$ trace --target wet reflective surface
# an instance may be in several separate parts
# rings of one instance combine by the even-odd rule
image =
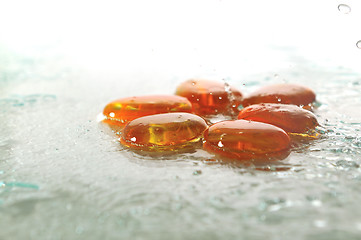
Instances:
[[[33,81],[19,81],[5,84],[7,93],[1,102],[1,123],[0,202],[2,237],[45,239],[52,237],[59,239],[97,239],[105,235],[111,239],[132,237],[158,239],[171,238],[176,233],[184,239],[212,239],[221,238],[230,239],[240,236],[250,239],[258,239],[266,234],[275,238],[281,234],[287,235],[291,234],[313,239],[336,236],[357,239],[361,231],[358,206],[361,199],[359,188],[361,177],[360,163],[361,143],[360,133],[361,129],[359,110],[361,87],[361,75],[344,68],[319,68],[308,75],[301,74],[297,69],[279,72],[284,76],[299,80],[312,87],[317,92],[321,106],[314,112],[326,131],[321,139],[307,143],[292,151],[289,157],[282,161],[261,165],[234,163],[222,163],[211,154],[201,150],[191,153],[183,153],[176,156],[150,157],[141,155],[121,147],[114,134],[96,121],[97,114],[101,112],[105,102],[119,94],[119,89],[112,90],[102,84],[95,84],[109,94],[101,94],[94,98],[99,88],[90,88],[87,80],[92,78],[92,74],[71,71],[66,77],[82,75],[74,90],[58,91],[75,85],[70,82],[39,80],[34,88]],[[271,81],[273,74],[266,73],[249,75],[249,91]],[[315,75],[324,76],[324,82],[306,82]],[[41,65],[34,63],[31,67],[37,72]],[[228,222],[237,222],[239,227],[233,228]],[[146,85],[139,93],[150,92]],[[232,83],[244,82],[240,79],[232,78]],[[214,231],[214,225],[223,227]],[[163,77],[164,84],[170,78]],[[129,89],[135,89],[130,83]],[[170,87],[162,90],[174,90]],[[262,79],[256,82],[251,79]],[[25,99],[36,99],[29,102]]]

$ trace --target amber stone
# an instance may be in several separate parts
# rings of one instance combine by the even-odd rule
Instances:
[[[122,98],[111,102],[107,104],[103,111],[105,118],[104,122],[111,124],[118,125],[125,125],[129,121],[133,120],[140,117],[156,114],[174,112],[192,112],[192,105],[186,98],[178,96],[172,95],[150,95],[148,96],[138,96]]]
[[[292,104],[300,106],[306,108],[310,108],[312,104],[316,99],[316,95],[311,89],[301,85],[295,84],[289,84],[286,83],[282,84],[278,84],[270,85],[262,87],[256,91],[245,97],[242,103],[244,107],[254,104],[263,103],[273,103]]]
[[[227,83],[215,81],[200,79],[191,79],[182,83],[177,87],[176,91],[176,95],[182,96],[187,98],[192,104],[194,113],[203,116],[219,114],[229,115],[233,115],[238,113],[238,107],[242,101],[243,97],[240,91],[233,87],[228,85]]]
[[[123,145],[135,150],[152,151],[158,152],[165,151],[176,151],[181,149],[194,147],[196,143],[200,141],[204,132],[208,127],[204,119],[196,115],[188,113],[166,113],[162,114],[141,117],[129,122],[124,128],[121,134],[120,140]]]
[[[319,125],[316,116],[311,112],[295,105],[285,104],[277,104],[270,103],[266,104],[257,104],[251,105],[241,110],[238,116],[238,119],[250,120],[259,122],[268,123],[280,127],[288,133],[304,134],[310,136],[316,127]]]
[[[256,159],[257,160],[267,160],[265,161],[282,159],[288,156],[290,147],[290,139],[287,133],[279,127],[265,123],[243,120],[234,120],[232,121],[225,121],[214,124],[207,129],[204,134],[204,149],[215,154],[229,159],[248,160]]]

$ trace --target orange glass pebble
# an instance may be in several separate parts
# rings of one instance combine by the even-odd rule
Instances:
[[[264,103],[275,103],[292,104],[304,107],[305,108],[310,108],[311,104],[316,100],[316,96],[314,92],[310,89],[306,87],[300,85],[294,84],[289,84],[283,83],[285,84],[277,84],[266,86],[261,88],[244,98],[242,105],[245,107],[253,104]]]
[[[292,134],[304,134],[310,136],[306,134],[311,132],[309,130],[313,130],[319,125],[315,115],[311,112],[295,105],[285,104],[277,104],[269,103],[267,104],[257,104],[251,105],[241,110],[238,116],[238,119],[250,120],[259,122],[268,123],[277,126],[281,128],[287,132]]]
[[[290,147],[290,139],[287,133],[282,129],[270,124],[243,120],[236,120],[232,121],[227,121],[219,122],[209,127],[204,134],[204,148],[209,151],[224,157],[233,159],[244,160],[258,159],[267,160],[282,159],[288,156]]]
[[[126,124],[127,122],[143,116],[151,115],[156,114],[174,112],[192,112],[192,105],[186,98],[178,96],[172,95],[151,95],[149,96],[138,96],[122,98],[114,101],[110,103],[104,108],[103,113],[106,119],[105,118],[104,122],[112,124],[121,126]]]
[[[218,114],[232,115],[239,111],[237,109],[241,102],[243,98],[241,92],[225,83],[221,82],[199,79],[191,79],[184,82],[179,85],[176,90],[176,95],[182,96],[187,98],[192,104],[194,113],[202,116]]]
[[[186,148],[192,148],[196,142],[200,141],[203,135],[203,133],[208,127],[204,119],[196,115],[188,113],[165,113],[163,114],[159,114],[148,116],[138,118],[128,123],[123,129],[120,140],[123,145],[135,150],[141,150],[154,152],[171,151],[175,151]]]

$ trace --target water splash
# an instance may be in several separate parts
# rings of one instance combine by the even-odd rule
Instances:
[[[224,88],[227,93],[231,103],[234,102],[235,98],[235,97],[228,82],[228,77],[226,80],[225,78],[223,79],[224,83]]]
[[[235,95],[234,94],[231,89],[231,87],[228,82],[229,78],[224,78],[222,79],[224,82],[224,90],[226,91],[228,98],[230,102],[230,104],[229,108],[232,109],[236,107],[237,107],[235,103],[236,99]]]
[[[340,4],[338,5],[338,9],[341,13],[345,14],[349,14],[351,11],[351,7],[345,4]]]

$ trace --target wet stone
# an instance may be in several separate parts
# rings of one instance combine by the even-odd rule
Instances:
[[[175,112],[186,112],[190,113],[192,110],[192,105],[186,98],[178,96],[170,95],[150,95],[148,96],[138,96],[123,98],[110,102],[112,103],[107,104],[103,111],[103,114],[105,118],[104,122],[114,125],[119,125],[123,126],[128,122],[137,118],[150,115],[157,114]]]
[[[244,160],[261,159],[266,161],[278,159],[282,159],[288,156],[290,147],[290,139],[287,133],[282,129],[272,125],[264,123],[241,120],[235,120],[233,121],[225,121],[217,123],[208,128],[204,134],[204,142],[203,147],[208,151],[220,156],[230,159]]]
[[[213,115],[216,114],[233,115],[237,112],[237,108],[240,104],[243,98],[242,93],[234,87],[231,86],[227,83],[221,82],[202,79],[191,79],[184,82],[179,85],[176,90],[176,95],[182,96],[187,98],[192,104],[194,113],[201,116]]]
[[[311,109],[312,105],[316,100],[316,94],[312,90],[307,87],[301,85],[295,84],[290,84],[284,83],[282,84],[277,84],[265,86],[260,88],[254,92],[245,97],[242,103],[244,107],[254,104],[265,103],[273,103],[292,104],[300,106],[307,109]]]
[[[157,114],[138,118],[128,123],[123,130],[119,141],[125,146],[135,150],[149,151],[153,152],[176,151],[183,149],[194,148],[201,139],[204,131],[209,127],[202,118],[196,115],[188,113],[165,113],[163,114]]]
[[[308,133],[315,129],[319,125],[316,116],[311,112],[307,110],[301,108],[295,105],[285,104],[278,104],[271,103],[267,104],[257,104],[251,105],[241,110],[238,116],[238,119],[250,120],[259,122],[268,123],[276,126],[281,128],[289,133],[304,134],[310,136]]]

